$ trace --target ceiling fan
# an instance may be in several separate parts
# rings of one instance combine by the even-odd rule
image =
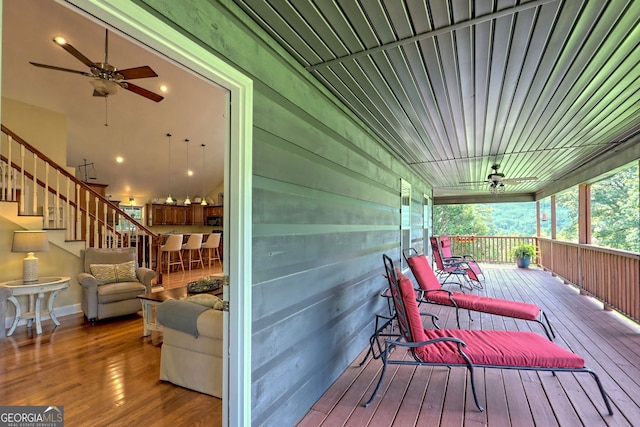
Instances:
[[[108,63],[108,30],[106,30],[105,41],[105,55],[104,62],[93,62],[72,46],[63,37],[55,37],[53,41],[88,67],[90,72],[81,71],[60,67],[32,62],[29,63],[38,67],[79,74],[92,78],[91,83],[94,88],[93,96],[106,97],[116,94],[121,88],[125,89],[151,100],[157,102],[161,101],[164,97],[125,80],[155,77],[158,75],[148,66],[143,66],[120,70]]]
[[[504,174],[498,171],[500,164],[495,164],[491,166],[492,171],[487,177],[486,181],[476,182],[461,182],[461,184],[473,184],[488,183],[490,192],[493,194],[497,193],[501,193],[505,191],[505,185],[513,184],[517,184],[523,182],[530,181],[534,181],[538,179],[537,177],[505,178]]]

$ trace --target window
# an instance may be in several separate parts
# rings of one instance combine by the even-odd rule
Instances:
[[[400,264],[402,270],[408,268],[402,254],[404,250],[411,247],[411,222],[412,218],[411,209],[411,185],[405,180],[401,179],[401,204],[400,208],[401,218],[401,252],[400,256],[401,260]]]

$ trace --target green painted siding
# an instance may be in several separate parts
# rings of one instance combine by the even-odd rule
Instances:
[[[252,417],[254,426],[294,425],[364,348],[373,329],[374,313],[386,311],[386,304],[378,295],[386,285],[382,273],[382,253],[400,259],[400,177],[410,182],[415,195],[427,192],[427,185],[389,152],[379,140],[305,70],[289,57],[235,6],[227,1],[186,0],[179,2],[164,0],[144,0],[144,4],[254,79],[253,179],[252,340]],[[418,223],[422,207],[414,206],[412,222]],[[419,228],[412,237],[416,242],[423,229]]]

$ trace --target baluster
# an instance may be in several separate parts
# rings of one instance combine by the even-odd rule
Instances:
[[[51,222],[50,218],[49,209],[49,176],[50,172],[49,169],[50,167],[49,163],[45,162],[45,183],[43,195],[44,196],[43,209],[43,214],[48,228],[51,226],[50,222]]]
[[[99,247],[107,247],[105,244],[105,238],[104,240],[105,235],[104,231],[100,225],[99,220],[99,202],[98,198],[95,198],[95,202],[94,204],[95,208],[94,213],[95,211],[94,222],[94,243]]]
[[[85,190],[86,194],[85,207],[85,240],[91,247],[90,242],[91,242],[90,237],[90,226],[91,218],[89,214],[89,208],[90,202],[89,198],[90,194],[88,190]]]
[[[54,217],[56,222],[55,228],[62,228],[63,222],[62,224],[62,219],[60,213],[60,171],[56,168],[56,174],[55,197],[55,201],[54,203],[55,213]]]
[[[7,191],[5,195],[4,191],[3,187],[3,201],[8,199],[12,201],[15,200],[15,194],[13,190],[11,175],[12,177],[12,138],[9,134],[8,139],[8,157],[6,173],[6,178],[3,177],[3,179],[7,184]]]
[[[66,198],[66,202],[64,206],[63,218],[65,231],[65,235],[67,240],[72,240],[72,238],[70,230],[72,222],[71,223],[70,202],[70,180],[66,177],[66,187],[65,192]]]
[[[20,214],[25,214],[25,202],[27,195],[25,189],[25,168],[24,170],[25,162],[25,147],[21,144],[20,155],[20,180],[21,190],[20,205],[19,210]]]
[[[35,213],[35,209],[37,205],[37,157],[35,153],[33,153],[33,176],[32,183],[33,187],[32,194],[32,204],[29,210],[30,215]]]
[[[76,195],[75,199],[76,203],[75,214],[75,219],[76,221],[75,226],[74,239],[81,239],[83,232],[82,228],[81,221],[82,216],[80,202],[81,204],[80,193],[80,185],[75,183],[75,191]]]

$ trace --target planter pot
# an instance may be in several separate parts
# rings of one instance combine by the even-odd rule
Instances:
[[[529,256],[521,258],[516,258],[516,265],[520,268],[528,268],[530,264],[531,260]]]

